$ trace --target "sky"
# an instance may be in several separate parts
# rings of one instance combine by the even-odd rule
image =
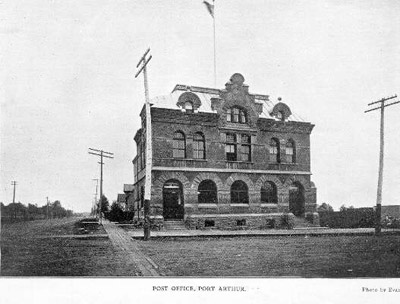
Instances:
[[[176,84],[213,87],[213,25],[212,18],[201,0],[147,1],[125,0],[121,1],[1,0],[0,5],[0,94],[1,106],[0,201],[6,204],[12,202],[13,188],[10,181],[17,181],[16,201],[44,205],[48,196],[51,201],[60,200],[62,205],[77,212],[90,211],[100,171],[97,157],[88,154],[88,147],[115,153],[113,159],[106,159],[104,167],[104,194],[113,202],[122,191],[124,183],[134,183],[132,160],[136,153],[133,137],[140,126],[139,114],[144,102],[143,77],[134,78],[137,62],[149,46],[153,57],[148,68],[150,97],[169,94]],[[242,73],[251,93],[266,94],[274,101],[279,97],[296,113],[315,125],[311,138],[311,163],[312,179],[316,186],[318,203],[328,202],[337,210],[342,204],[369,208],[376,204],[379,146],[379,111],[364,114],[368,103],[400,93],[400,34],[399,1],[336,1],[304,1],[278,0],[270,1],[216,0],[216,16],[217,88],[222,89],[233,73]],[[385,110],[385,155],[383,205],[400,204],[400,156],[399,152],[400,103]]]

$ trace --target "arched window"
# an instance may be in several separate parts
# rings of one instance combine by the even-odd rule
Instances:
[[[208,204],[206,203],[216,204],[217,202],[217,187],[215,183],[211,180],[204,180],[199,184],[198,189],[198,203],[201,204]]]
[[[174,133],[173,144],[173,157],[176,158],[185,158],[186,156],[186,147],[185,136],[182,132],[178,131]]]
[[[286,144],[286,162],[289,163],[295,163],[296,161],[295,149],[295,145],[293,140],[289,139]]]
[[[231,204],[248,204],[249,202],[248,189],[247,185],[243,181],[239,180],[233,183],[231,187]]]
[[[198,132],[194,134],[193,143],[193,158],[198,159],[205,159],[205,141],[204,136],[202,133]]]
[[[270,139],[269,152],[270,162],[273,163],[280,163],[280,147],[279,140],[275,138]]]
[[[243,109],[236,107],[232,107],[227,110],[227,120],[228,122],[241,123],[247,123],[247,117],[246,113]]]
[[[184,106],[185,108],[186,113],[193,113],[193,106],[192,102],[188,101],[186,101]]]
[[[265,182],[263,186],[261,188],[261,202],[264,203],[270,203],[275,204],[278,202],[277,195],[277,189],[274,183],[270,182]]]

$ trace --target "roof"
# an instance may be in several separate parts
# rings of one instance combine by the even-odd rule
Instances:
[[[150,102],[154,107],[160,108],[175,109],[180,109],[176,104],[180,95],[186,92],[191,92],[196,94],[199,98],[201,102],[201,107],[199,108],[199,112],[216,113],[211,107],[211,98],[220,98],[220,94],[221,90],[217,89],[202,87],[190,86],[177,84],[171,93],[167,95],[163,95],[152,98]],[[278,120],[276,117],[270,115],[275,105],[281,101],[278,101],[275,103],[269,100],[269,96],[267,95],[255,94],[249,93],[255,97],[255,102],[263,104],[263,111],[259,117],[264,118]],[[305,120],[297,114],[292,112],[290,117],[289,115],[288,121],[295,121],[304,122]]]

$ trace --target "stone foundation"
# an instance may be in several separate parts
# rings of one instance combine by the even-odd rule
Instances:
[[[164,218],[161,216],[150,216],[150,229],[153,230],[158,231],[163,229],[164,227]]]
[[[187,216],[185,220],[185,224],[188,229],[209,229],[232,230],[255,229],[263,229],[286,228],[283,218],[283,213],[271,213],[267,214],[215,214],[195,215]]]

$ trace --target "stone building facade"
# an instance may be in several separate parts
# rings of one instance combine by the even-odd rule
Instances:
[[[310,163],[310,135],[314,125],[303,121],[283,102],[272,103],[267,95],[251,94],[241,74],[234,74],[223,90],[181,85],[177,85],[170,95],[153,98],[151,110],[153,160],[150,217],[152,222],[160,226],[167,220],[182,220],[190,229],[200,229],[214,227],[223,229],[277,227],[283,224],[284,217],[299,217],[318,224],[318,215],[316,211],[316,188],[311,180]],[[137,145],[137,154],[133,161],[135,174],[134,184],[137,203],[140,209],[143,205],[145,168],[145,109],[141,111],[142,128],[138,130],[134,138]]]

